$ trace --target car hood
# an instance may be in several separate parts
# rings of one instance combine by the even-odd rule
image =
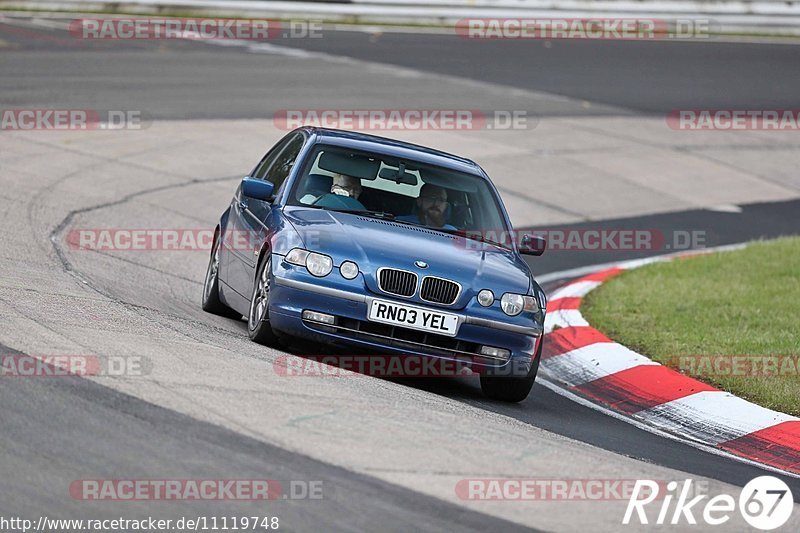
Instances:
[[[337,265],[347,258],[357,262],[370,290],[379,295],[376,278],[377,268],[388,267],[417,272],[418,276],[436,276],[459,282],[463,288],[458,300],[452,307],[462,308],[480,289],[491,289],[499,299],[503,292],[528,293],[530,286],[530,271],[522,259],[512,251],[460,237],[406,224],[357,215],[313,208],[287,207],[284,211],[285,217],[301,235],[306,248],[331,255]],[[414,264],[417,260],[427,263],[427,268],[420,268]]]

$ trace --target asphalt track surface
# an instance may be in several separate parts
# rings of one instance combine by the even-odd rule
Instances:
[[[503,84],[630,110],[634,113],[659,113],[688,108],[789,108],[797,102],[795,89],[800,79],[800,72],[786,67],[798,59],[798,51],[791,45],[717,42],[720,38],[710,37],[709,42],[677,42],[604,40],[589,42],[577,40],[474,40],[442,35],[418,35],[411,39],[399,34],[386,33],[377,39],[367,33],[334,33],[331,38],[298,40],[290,44],[307,49],[485,81],[502,80]]]
[[[323,523],[326,530],[343,531],[373,530],[379,521],[381,530],[404,531],[414,528],[435,531],[467,530],[483,531],[498,527],[511,531],[528,530],[519,525],[448,505],[397,486],[341,469],[154,405],[78,377],[61,379],[11,380],[0,388],[0,401],[3,407],[2,461],[2,511],[4,516],[37,516],[45,512],[52,517],[67,517],[80,508],[77,502],[64,498],[76,472],[109,470],[109,460],[119,462],[121,449],[134,479],[162,479],[166,470],[177,480],[191,472],[192,479],[275,479],[289,496],[291,479],[322,481],[324,499],[279,501],[267,508],[291,531],[317,530]],[[115,509],[96,505],[91,514],[98,518],[115,518],[123,511],[126,518],[144,518],[157,514],[159,518],[230,516],[231,505],[208,501],[200,508],[192,502],[154,509],[152,504],[129,502]],[[236,502],[236,516],[265,516],[265,502]],[[3,354],[14,354],[14,350],[1,346]]]
[[[276,512],[291,530],[328,529],[512,530],[521,526],[319,461],[133,397],[93,382],[71,377],[63,380],[5,380],[0,387],[3,431],[0,435],[0,510],[4,515],[73,514],[86,511],[85,504],[65,498],[65,487],[87,471],[110,476],[123,471],[130,478],[219,478],[322,479],[329,488],[324,501],[280,502]],[[737,43],[605,43],[556,42],[546,49],[544,43],[496,43],[481,47],[441,36],[387,34],[378,39],[364,33],[341,33],[322,40],[295,41],[284,45],[442,73],[588,100],[590,106],[554,98],[533,111],[567,115],[656,113],[681,107],[796,107],[800,73],[796,67],[799,51],[793,46]],[[6,48],[0,58],[0,103],[2,107],[76,107],[148,109],[151,119],[238,118],[272,115],[264,99],[280,100],[278,107],[313,107],[335,83],[335,72],[322,79],[312,76],[301,90],[285,88],[264,69],[264,60],[233,49],[183,42],[70,44],[62,33],[38,29],[25,30],[0,24],[0,36]],[[406,380],[401,385],[448,398],[635,459],[740,486],[764,470],[657,436],[578,404],[538,384],[525,402],[511,406],[484,400],[473,382]],[[739,213],[697,210],[591,223],[593,227],[675,229],[696,228],[707,232],[709,246],[800,232],[800,202],[787,203],[744,205]],[[657,250],[634,255],[609,251],[598,255],[564,252],[530,260],[537,275],[671,250]],[[227,503],[198,507],[190,504],[162,506],[159,517],[232,513]],[[154,514],[152,506],[125,504],[126,516]],[[116,516],[124,506],[93,506],[93,516]],[[800,502],[800,480],[784,477]],[[92,285],[92,274],[67,261],[62,265],[87,276]],[[343,102],[358,108],[359,95],[342,95]],[[417,106],[437,101],[437,95],[420,95]],[[264,511],[237,504],[236,514]],[[414,98],[399,94],[397,107]],[[14,347],[0,346],[0,353],[14,353]],[[94,285],[101,291],[109,289],[102,281]],[[588,227],[586,223],[558,227]],[[203,273],[186,273],[199,280]]]
[[[800,73],[796,67],[798,52],[796,45],[738,42],[697,42],[557,40],[553,41],[471,40],[445,35],[325,31],[322,38],[269,40],[270,44],[495,83],[575,99],[579,104],[565,104],[554,98],[535,111],[540,114],[661,114],[678,108],[746,109],[750,108],[789,109],[796,104]],[[270,68],[233,47],[199,50],[192,43],[170,42],[166,52],[162,43],[119,41],[77,41],[64,32],[54,33],[2,24],[4,41],[25,46],[26,56],[38,55],[36,62],[19,64],[12,58],[4,58],[22,80],[46,66],[60,81],[63,90],[56,93],[37,83],[22,84],[6,76],[0,82],[7,105],[24,95],[24,101],[69,104],[91,101],[96,109],[113,108],[123,100],[130,109],[146,109],[153,118],[250,118],[271,115],[275,108],[264,101],[279,101],[283,107],[312,108],[325,100],[326,92],[336,92],[335,77],[310,73],[303,86],[288,88],[279,83],[280,65]],[[122,64],[114,73],[125,71],[127,78],[106,79],[100,87],[95,83],[109,65],[84,52],[111,50]],[[448,95],[396,94],[398,106],[408,102],[447,101]],[[370,79],[364,80],[362,93],[350,95],[354,103],[370,98]],[[183,61],[180,50],[193,50],[192,62]]]

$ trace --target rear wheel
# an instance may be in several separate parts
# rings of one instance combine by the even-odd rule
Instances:
[[[488,376],[481,375],[480,381],[482,390],[485,396],[490,398],[508,402],[520,402],[527,398],[534,383],[537,375],[544,339],[541,339],[530,368],[528,374],[522,377]]]
[[[258,343],[266,345],[275,345],[278,341],[278,337],[272,329],[269,320],[270,277],[271,267],[271,258],[267,254],[267,258],[260,263],[257,272],[252,295],[248,319],[248,331],[250,339]]]
[[[219,262],[220,244],[219,233],[216,233],[214,242],[210,257],[204,284],[202,304],[202,309],[207,312],[218,315],[230,318],[240,319],[242,315],[225,305],[219,298]]]

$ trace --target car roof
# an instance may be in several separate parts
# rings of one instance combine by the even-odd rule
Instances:
[[[471,160],[445,152],[415,144],[379,136],[350,131],[326,128],[310,127],[303,127],[302,129],[317,137],[314,142],[357,149],[362,151],[380,153],[391,157],[406,158],[433,165],[469,173],[478,176],[484,177],[481,167]]]

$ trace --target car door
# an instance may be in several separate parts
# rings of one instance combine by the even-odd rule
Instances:
[[[239,294],[250,299],[255,272],[257,255],[269,231],[272,215],[272,203],[243,196],[239,186],[235,194],[231,211],[231,236],[236,244],[232,246],[231,260],[227,274],[228,283]],[[295,133],[282,140],[275,148],[268,153],[250,177],[271,182],[274,186],[275,196],[279,195],[286,180],[305,142],[305,134]]]
[[[226,285],[239,291],[234,280],[244,267],[242,263],[248,261],[247,253],[242,248],[242,244],[239,240],[244,223],[242,219],[244,212],[243,206],[247,204],[241,201],[241,185],[239,185],[233,196],[230,207],[227,222],[224,228],[220,257],[220,278]],[[246,177],[264,176],[269,167],[287,144],[291,138],[291,133],[279,141],[265,154],[256,166]],[[249,293],[245,296],[249,298]]]

